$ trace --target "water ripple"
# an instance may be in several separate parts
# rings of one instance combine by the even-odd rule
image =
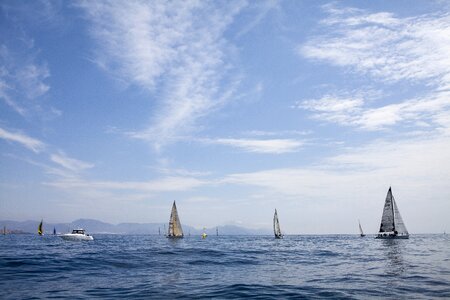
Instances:
[[[306,298],[358,299],[375,298],[385,299],[450,298],[450,240],[440,235],[416,235],[407,240],[386,241],[347,235],[319,236],[287,236],[282,240],[260,236],[256,237],[234,236],[208,237],[205,241],[196,236],[180,240],[169,240],[159,236],[140,236],[96,235],[96,241],[86,243],[68,242],[52,236],[39,237],[34,235],[0,235],[0,299],[79,298],[191,299],[208,298],[228,299],[233,298],[273,299]]]

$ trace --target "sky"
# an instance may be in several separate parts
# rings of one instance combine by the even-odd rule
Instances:
[[[377,233],[387,191],[391,187],[409,233],[441,233],[450,229],[450,7],[446,1],[123,1],[39,1],[1,0],[0,5],[0,220],[43,220],[50,222],[68,222],[80,218],[92,218],[112,223],[129,222],[168,222],[172,203],[176,199],[181,222],[199,228],[231,224],[253,228],[271,228],[274,209],[278,210],[282,231],[291,234],[357,233],[358,218],[367,233]]]

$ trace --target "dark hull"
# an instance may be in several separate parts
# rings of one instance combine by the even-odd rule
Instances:
[[[401,236],[377,236],[374,238],[379,239],[409,239],[409,235],[405,235]]]

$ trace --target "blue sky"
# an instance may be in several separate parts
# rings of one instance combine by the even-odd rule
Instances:
[[[49,222],[71,221],[78,218],[94,218],[109,222],[167,222],[172,201],[176,200],[182,222],[198,227],[234,224],[254,228],[270,228],[274,208],[278,209],[282,230],[288,233],[356,233],[358,218],[369,234],[377,231],[387,190],[391,185],[407,227],[412,233],[450,230],[450,37],[449,5],[442,1],[211,1],[78,1],[2,1],[0,23],[0,219],[22,220],[43,218]]]

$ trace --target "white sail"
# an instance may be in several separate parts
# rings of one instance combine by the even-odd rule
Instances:
[[[408,238],[409,236],[408,232],[400,214],[399,210],[397,206],[394,198],[392,194],[391,188],[389,188],[385,202],[380,228],[377,238]]]
[[[275,238],[281,238],[282,236],[282,235],[279,223],[277,212],[276,208],[275,211],[273,221],[274,232]]]
[[[364,232],[363,231],[362,227],[359,220],[358,219],[360,234],[361,236],[365,236]]]
[[[167,237],[183,237],[183,233],[180,221],[177,210],[175,201],[174,200],[173,204],[169,222],[169,228]]]
[[[382,218],[379,233],[390,232],[394,232],[395,228],[394,223],[394,213],[392,199],[392,195],[391,188],[389,188],[386,198],[384,206]]]
[[[394,218],[395,230],[401,235],[408,235],[408,232],[405,225],[403,221],[400,213],[395,200],[393,197],[394,216]]]

